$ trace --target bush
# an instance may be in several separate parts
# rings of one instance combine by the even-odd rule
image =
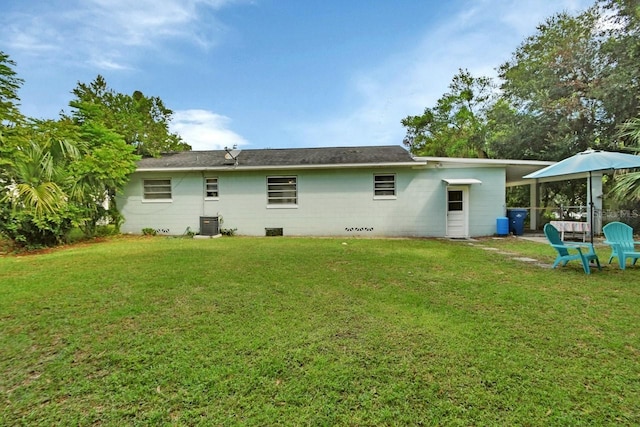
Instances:
[[[103,237],[112,236],[118,234],[118,231],[115,225],[110,224],[108,225],[101,225],[96,227],[95,236],[98,237]]]
[[[25,210],[21,211],[12,209],[7,204],[0,206],[0,234],[5,236],[12,241],[17,247],[30,250],[45,247],[54,246],[66,242],[70,231],[74,228],[74,223],[73,219],[77,216],[70,205],[65,210],[52,214],[48,214],[36,216]]]
[[[236,234],[237,228],[232,228],[234,229],[220,229],[220,234],[224,236],[233,236]]]
[[[142,229],[142,234],[146,236],[155,236],[157,235],[157,231],[155,229],[147,227]]]

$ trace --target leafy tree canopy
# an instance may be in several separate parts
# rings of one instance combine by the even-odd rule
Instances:
[[[16,63],[10,59],[8,55],[0,50],[0,123],[4,126],[21,121],[22,116],[19,111],[19,99],[17,92],[23,83],[22,79],[18,78],[14,69]]]
[[[18,78],[14,69],[15,63],[4,52],[0,51],[0,184],[2,183],[3,177],[6,173],[6,168],[11,165],[9,158],[10,153],[15,150],[15,140],[8,135],[14,131],[16,125],[22,122],[23,118],[19,110],[19,98],[17,93],[23,82],[22,79]]]
[[[486,132],[486,114],[495,97],[495,92],[491,79],[484,77],[473,77],[468,70],[460,70],[453,78],[449,86],[449,91],[438,100],[434,108],[426,108],[423,114],[418,116],[409,116],[401,121],[407,132],[404,142],[414,154],[429,156],[462,157],[487,157]]]
[[[156,97],[148,98],[139,91],[130,96],[117,93],[109,89],[101,75],[89,85],[81,84],[72,92],[77,96],[70,104],[72,115],[63,115],[57,120],[37,120],[22,117],[19,110],[17,91],[22,83],[13,69],[15,65],[4,53],[0,52],[0,176],[0,234],[11,239],[17,244],[30,247],[55,244],[63,241],[72,228],[79,227],[89,236],[94,235],[100,222],[109,219],[117,228],[121,219],[115,204],[114,193],[123,187],[134,170],[140,154],[157,156],[160,152],[190,149],[178,136],[167,131],[172,112]]]
[[[190,146],[182,140],[180,136],[169,131],[169,124],[172,117],[173,111],[167,108],[159,97],[147,97],[141,91],[136,91],[131,95],[118,93],[109,88],[104,78],[98,74],[95,80],[88,84],[80,83],[72,91],[76,98],[69,103],[72,108],[71,118],[79,124],[89,121],[98,122],[122,136],[126,144],[134,147],[135,153],[144,156],[157,156],[162,152],[191,150]]]
[[[498,95],[489,78],[473,78],[463,69],[453,79],[448,91],[431,107],[425,109],[422,115],[407,117],[401,121],[407,130],[404,142],[414,154],[465,157],[489,156],[519,159],[559,160],[588,148],[619,149],[633,143],[618,133],[619,125],[638,116],[640,85],[640,8],[636,0],[597,0],[591,8],[575,16],[563,13],[550,17],[538,26],[536,33],[524,40],[508,61],[498,67],[499,77]]]
[[[512,59],[499,67],[503,96],[514,109],[515,126],[509,139],[524,148],[525,153],[549,160],[559,160],[589,148],[611,149],[617,146],[617,125],[634,115],[637,107],[637,96],[638,82],[628,78],[629,74],[639,72],[622,66],[620,51],[611,48],[616,33],[609,29],[603,30],[606,19],[601,7],[596,6],[577,16],[560,14],[548,19],[538,27],[538,32],[527,39],[515,52]],[[536,147],[527,153],[526,147]]]

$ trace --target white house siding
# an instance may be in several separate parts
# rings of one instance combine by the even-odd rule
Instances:
[[[505,168],[485,168],[476,170],[476,177],[482,181],[481,185],[471,185],[470,192],[470,235],[475,236],[486,236],[496,234],[496,218],[505,216],[506,202],[506,188],[505,184],[506,176]]]
[[[172,173],[159,173],[133,174],[122,195],[118,194],[116,198],[116,205],[125,219],[121,232],[140,234],[143,228],[154,228],[159,234],[179,235],[184,234],[189,226],[192,231],[197,231],[199,227],[199,217],[202,213],[203,185],[202,175],[190,173]],[[171,179],[172,189],[172,201],[149,201],[143,200],[143,179]]]
[[[236,229],[239,235],[265,236],[265,228],[282,228],[285,235],[338,236],[370,236],[409,237],[424,236],[443,237],[446,230],[446,184],[443,178],[476,178],[483,182],[471,186],[469,194],[470,219],[469,230],[471,236],[490,235],[495,233],[496,218],[504,215],[505,187],[505,168],[438,168],[416,169],[407,168],[389,169],[368,168],[361,169],[246,171],[147,173],[135,173],[122,195],[116,199],[125,220],[122,232],[140,234],[143,228],[153,228],[163,234],[180,235],[188,229],[199,232],[200,216],[219,216],[224,218],[220,228]],[[298,204],[295,208],[267,206],[266,177],[297,175]],[[172,178],[172,202],[142,200],[142,179]],[[382,173],[395,173],[397,198],[390,200],[374,199],[373,176]],[[204,200],[204,177],[218,177],[219,196],[218,200]]]
[[[465,168],[453,168],[431,169],[431,171],[436,173],[440,180],[453,178],[462,179],[478,179],[482,184],[469,184],[469,236],[488,236],[496,233],[496,219],[505,215],[506,187],[505,188],[506,173],[504,167],[467,167]],[[445,231],[446,223],[446,210],[442,211],[443,222],[440,229]],[[441,185],[446,189],[447,184],[443,181]],[[442,198],[446,197],[443,191]]]

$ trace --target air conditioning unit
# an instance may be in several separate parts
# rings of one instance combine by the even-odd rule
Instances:
[[[200,217],[200,235],[210,236],[214,236],[219,234],[219,221],[218,217]]]

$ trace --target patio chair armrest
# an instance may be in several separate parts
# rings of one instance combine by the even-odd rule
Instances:
[[[620,252],[622,251],[624,247],[621,242],[606,241],[602,242],[610,246],[613,251]]]
[[[620,242],[611,242],[607,240],[604,240],[602,243],[606,244],[604,245],[615,246],[620,244]],[[633,246],[640,246],[640,242],[634,240],[633,242]]]
[[[552,247],[559,249],[575,249],[579,251],[577,252],[582,252],[582,248],[584,248],[586,247],[582,245],[572,244],[551,244]]]
[[[591,249],[593,248],[593,245],[591,243],[587,243],[573,242],[569,244],[566,245],[569,246],[573,246],[586,248]]]

